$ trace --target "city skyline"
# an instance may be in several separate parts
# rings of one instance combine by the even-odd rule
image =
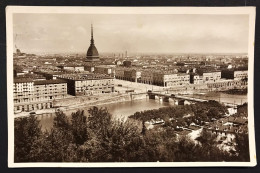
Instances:
[[[51,166],[70,167],[78,167],[79,163],[83,166],[136,166],[193,166],[199,163],[203,166],[256,166],[255,151],[253,98],[255,11],[255,7],[197,7],[57,7],[11,7],[6,8],[7,48],[7,77],[8,91],[8,167],[47,167]]]
[[[248,39],[249,27],[248,22],[249,20],[248,15],[186,15],[179,14],[163,15],[147,15],[141,14],[137,15],[117,15],[106,15],[98,14],[94,15],[80,14],[14,14],[14,46],[16,46],[24,52],[31,53],[85,53],[89,45],[91,37],[90,26],[92,21],[94,28],[94,32],[95,44],[101,54],[109,52],[122,52],[126,51],[134,53],[188,53],[193,54],[238,53],[248,53]]]

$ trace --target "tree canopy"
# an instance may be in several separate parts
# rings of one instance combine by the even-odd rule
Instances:
[[[197,139],[197,143],[192,140],[186,135],[176,135],[172,127],[180,123],[189,123],[195,120],[189,117],[184,121],[180,121],[183,114],[194,112],[194,116],[205,114],[205,116],[219,116],[217,112],[224,113],[225,109],[215,103],[210,105],[206,104],[176,107],[162,108],[158,110],[140,112],[133,115],[138,121],[131,119],[124,120],[118,119],[112,119],[112,115],[104,108],[91,107],[88,111],[88,116],[81,109],[73,113],[69,119],[63,112],[57,112],[54,118],[54,123],[53,128],[49,131],[42,131],[37,118],[33,115],[26,117],[15,119],[15,162],[154,162],[158,161],[163,162],[208,161],[248,161],[249,157],[248,152],[248,135],[237,137],[237,144],[236,149],[239,155],[227,153],[217,147],[216,137],[209,132],[203,131]],[[170,124],[162,128],[146,129],[144,122],[150,118],[159,117],[159,113],[163,113],[160,118],[179,118],[179,122],[173,121],[169,121]],[[213,110],[207,112],[206,107]]]

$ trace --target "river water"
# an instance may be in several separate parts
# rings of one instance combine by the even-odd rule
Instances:
[[[114,117],[119,118],[125,118],[135,113],[135,112],[147,110],[156,109],[163,107],[174,105],[173,101],[170,98],[169,102],[162,102],[158,100],[149,99],[147,98],[148,99],[137,100],[125,102],[108,104],[101,106],[96,106],[99,107],[106,107],[108,110]],[[187,95],[187,97],[192,97],[211,100],[214,100],[227,103],[243,104],[243,103],[247,102],[247,95],[235,95],[227,94],[219,92],[211,92],[207,93],[203,93],[196,95]],[[49,113],[51,114],[43,114],[38,116],[41,125],[43,130],[47,129],[47,130],[51,128],[53,123],[54,113]],[[65,112],[66,115],[70,116],[71,113],[76,111],[74,110],[70,110]],[[85,108],[82,109],[86,112],[87,115],[87,111],[89,107]]]

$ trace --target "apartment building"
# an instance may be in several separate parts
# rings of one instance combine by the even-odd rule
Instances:
[[[115,78],[118,79],[130,81],[135,82],[141,82],[141,72],[142,74],[141,70],[140,70],[133,68],[116,68],[115,71]]]
[[[222,70],[222,78],[229,79],[239,80],[243,79],[248,78],[248,71],[246,70],[242,71],[228,70]]]
[[[168,74],[164,75],[164,85],[162,86],[167,87],[173,87],[182,86],[189,85],[190,83],[190,75],[185,73],[180,73],[176,74]]]
[[[62,80],[44,80],[34,81],[31,79],[27,79],[25,78],[17,79],[15,77],[13,87],[14,110],[15,111],[29,111],[41,109],[49,108],[53,107],[53,100],[57,99],[64,98],[67,96],[67,85],[66,81]]]
[[[154,81],[154,73],[150,70],[145,70],[141,72],[141,77],[140,82],[142,83],[149,84],[153,84],[154,83],[153,79]]]
[[[22,78],[20,79],[14,79],[13,88],[13,93],[14,103],[27,103],[33,101],[34,97],[33,98],[34,92],[34,83],[32,79]]]
[[[190,77],[189,74],[183,73],[171,73],[159,71],[150,72],[152,71],[148,70],[146,71],[142,71],[141,75],[141,79],[143,83],[146,83],[160,86],[167,87],[172,87],[176,86],[189,85],[190,81]]]
[[[62,70],[69,71],[81,72],[84,71],[84,66],[71,65],[68,65],[64,66],[56,66]]]
[[[66,74],[64,75],[63,75],[59,78],[66,80],[68,87],[68,94],[75,96],[88,95],[95,95],[103,93],[109,93],[114,92],[114,78],[108,75],[102,74]]]
[[[221,78],[221,72],[219,71],[215,71],[217,72],[203,72],[202,75],[203,83],[212,83],[219,82]]]
[[[234,71],[234,80],[240,80],[248,78],[248,71]]]
[[[94,73],[105,74],[110,75],[112,77],[116,76],[115,75],[115,67],[111,65],[98,65],[100,66],[96,66],[94,69]]]
[[[193,84],[203,84],[203,76],[199,76],[198,74],[191,73],[193,74],[190,74],[190,83]]]

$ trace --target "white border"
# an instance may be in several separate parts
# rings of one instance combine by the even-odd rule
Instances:
[[[253,84],[254,76],[254,50],[255,16],[256,7],[39,7],[33,6],[29,7],[25,6],[7,6],[6,9],[7,53],[7,90],[8,98],[7,96],[8,104],[8,167],[14,168],[21,167],[193,167],[226,166],[256,166],[257,163],[256,158],[255,139],[254,122],[254,104],[253,100],[254,92]],[[250,162],[137,162],[115,163],[108,162],[96,163],[14,163],[14,131],[13,96],[13,20],[13,13],[49,13],[84,14],[220,14],[249,14],[249,31],[248,54],[249,58],[248,81],[248,104],[249,120],[248,124],[249,130],[250,154]]]

